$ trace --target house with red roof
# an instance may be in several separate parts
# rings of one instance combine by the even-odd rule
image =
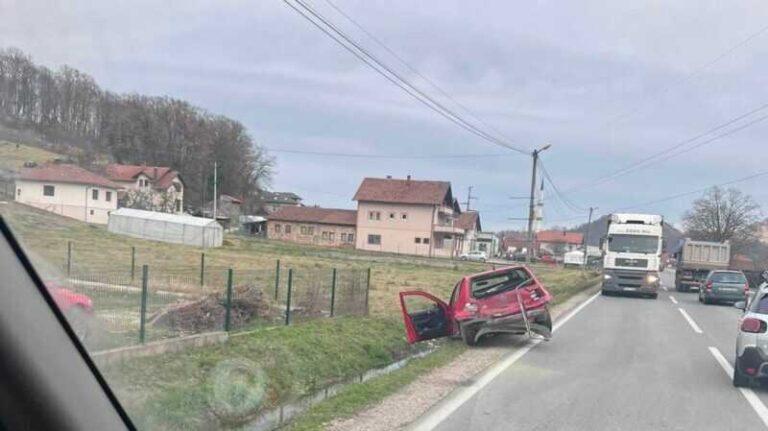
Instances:
[[[306,244],[312,244],[337,247],[355,247],[357,211],[353,210],[294,206],[285,206],[267,216],[267,238]]]
[[[583,245],[584,234],[577,232],[570,232],[558,230],[550,230],[548,231],[542,231],[535,234],[536,249],[538,249],[538,254],[550,254],[556,256],[561,256],[565,253],[576,249]]]
[[[90,223],[106,224],[108,220],[110,211],[117,209],[117,194],[119,186],[105,177],[71,164],[56,161],[40,165],[31,164],[20,169],[14,181],[15,194],[14,198],[17,202],[39,208],[44,210]]]
[[[169,167],[159,166],[112,164],[105,166],[105,176],[120,187],[120,198],[122,205],[133,206],[129,201],[141,199],[150,203],[150,208],[139,208],[165,212],[182,213],[184,206],[184,194],[185,184],[178,171],[174,170]]]
[[[436,181],[413,180],[409,175],[406,179],[380,178],[365,178],[360,185],[353,199],[357,202],[357,233],[356,248],[373,251],[454,258],[460,256],[463,249],[465,229],[457,224],[462,211],[452,193],[450,182]]]

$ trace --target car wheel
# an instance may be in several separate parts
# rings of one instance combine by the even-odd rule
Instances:
[[[736,358],[734,370],[733,375],[733,385],[736,387],[748,387],[750,383],[750,378],[742,374],[740,370],[739,362],[739,358]]]
[[[601,290],[601,295],[604,296],[612,296],[612,292],[610,292],[606,290]]]
[[[465,344],[469,346],[473,346],[477,344],[477,328],[470,325],[462,325],[460,329],[462,339]]]
[[[702,296],[702,303],[705,304],[710,304],[713,302],[706,297],[707,296]]]
[[[653,299],[657,299],[658,297],[658,293],[654,293],[649,295],[648,294],[648,298]]]

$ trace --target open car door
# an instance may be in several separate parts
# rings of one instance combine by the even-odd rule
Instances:
[[[419,291],[408,291],[399,293],[408,343],[413,343],[453,335],[456,331],[456,324],[449,306],[438,298],[428,293]]]

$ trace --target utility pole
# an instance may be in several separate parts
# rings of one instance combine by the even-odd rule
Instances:
[[[471,200],[475,200],[479,199],[477,197],[473,197],[471,193],[472,193],[473,186],[469,186],[468,189],[467,199],[466,204],[466,211],[470,211],[470,204]]]
[[[534,210],[535,206],[536,175],[538,162],[539,154],[552,146],[548,144],[543,147],[532,152],[532,174],[530,191],[529,204],[528,229],[528,246],[526,256],[526,262],[530,264],[533,258],[534,238],[533,225],[535,214]]]
[[[213,216],[214,222],[217,218],[217,206],[218,200],[217,185],[218,181],[217,174],[217,161],[214,161],[214,170],[213,193]]]
[[[588,222],[585,231],[583,245],[584,243],[584,255],[583,253],[584,264],[582,268],[585,272],[587,266],[588,260],[588,240],[589,232],[593,214],[593,211],[598,208],[590,207],[589,210]]]

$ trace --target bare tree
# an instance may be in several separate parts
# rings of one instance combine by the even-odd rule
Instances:
[[[736,250],[744,249],[756,237],[760,211],[760,207],[751,197],[734,188],[724,189],[713,187],[693,203],[693,208],[684,215],[684,225],[688,235],[693,239],[722,242],[728,240]]]

